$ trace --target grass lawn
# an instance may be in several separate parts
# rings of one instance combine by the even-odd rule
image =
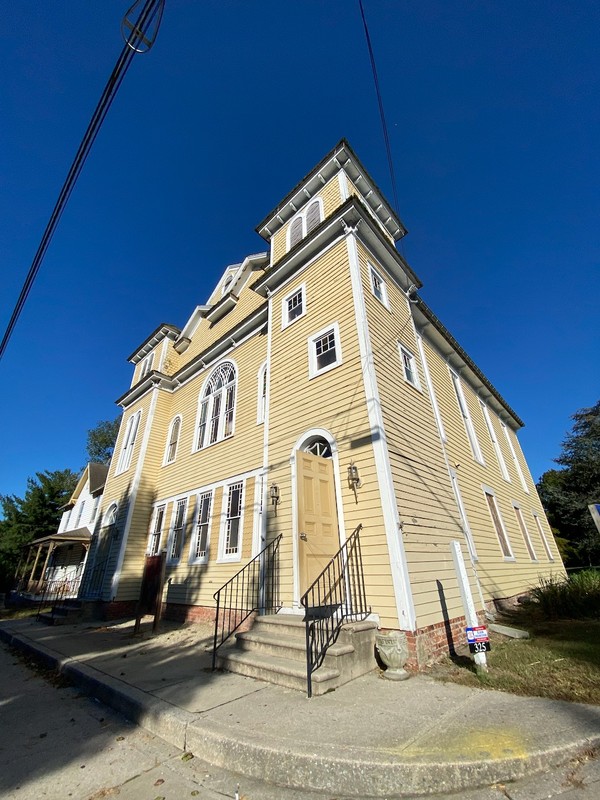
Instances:
[[[524,695],[600,705],[600,620],[543,620],[530,613],[521,613],[498,622],[530,631],[529,640],[510,639],[496,634],[490,634],[492,649],[488,654],[489,673],[477,676],[467,648],[453,659],[448,658],[432,667],[428,673],[437,679]]]

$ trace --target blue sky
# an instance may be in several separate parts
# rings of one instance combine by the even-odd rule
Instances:
[[[87,429],[119,412],[113,401],[128,387],[132,371],[125,358],[162,321],[183,327],[195,305],[205,301],[226,265],[265,248],[253,228],[344,135],[390,200],[392,192],[358,1],[168,0],[156,48],[134,60],[86,163],[0,367],[0,493],[24,494],[27,477],[37,471],[83,467]],[[573,412],[600,399],[597,372],[599,345],[598,284],[600,257],[599,213],[600,69],[597,41],[600,7],[596,2],[402,2],[398,0],[364,0],[387,116],[402,220],[410,231],[400,249],[424,284],[421,295],[527,424],[519,436],[535,479],[553,464]],[[21,0],[3,5],[0,40],[0,327],[5,327],[74,154],[122,46],[118,28],[129,1]]]

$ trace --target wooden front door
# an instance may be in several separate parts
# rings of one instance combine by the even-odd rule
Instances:
[[[306,452],[298,451],[297,457],[298,531],[298,545],[300,580],[300,595],[304,593],[339,549],[339,538],[335,494],[333,463],[331,458],[323,458]]]

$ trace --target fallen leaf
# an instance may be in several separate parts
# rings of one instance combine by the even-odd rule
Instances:
[[[154,786],[158,786],[163,784],[165,782],[164,779],[160,778],[155,781]]]
[[[118,736],[117,738],[116,736],[116,741],[124,741],[125,739],[125,737],[123,736]]]
[[[187,753],[184,753],[181,759],[183,761],[188,761],[194,758],[193,753],[189,752],[185,752]]]

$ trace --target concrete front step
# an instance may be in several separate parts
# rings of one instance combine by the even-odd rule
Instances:
[[[251,630],[237,633],[235,644],[225,647],[217,653],[217,664],[223,669],[287,687],[306,691],[306,630],[303,618],[297,615],[279,615],[258,616],[254,621]],[[337,641],[329,647],[321,667],[312,674],[313,694],[323,694],[375,668],[374,643],[376,624],[370,620],[342,625]]]
[[[221,668],[232,672],[305,692],[307,688],[307,680],[306,663],[280,656],[274,656],[256,651],[248,652],[231,648],[217,655],[217,665]],[[323,666],[312,675],[313,686],[312,691],[313,695],[321,695],[337,687],[340,674],[338,670]]]
[[[236,638],[238,645],[238,649],[242,652],[260,652],[274,656],[280,656],[284,650],[287,658],[306,663],[306,652],[305,635],[301,638],[294,636],[271,634],[255,628],[247,632],[237,634]],[[328,648],[325,663],[333,667],[332,660],[354,652],[354,647],[350,644],[343,644],[336,642]]]

